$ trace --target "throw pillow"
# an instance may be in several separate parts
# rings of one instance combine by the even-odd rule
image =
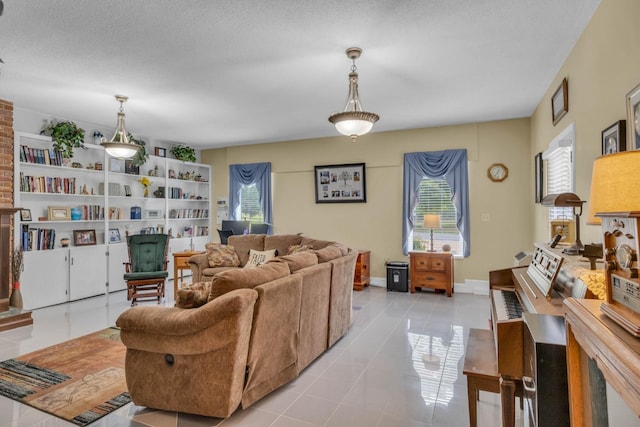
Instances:
[[[319,263],[327,262],[340,257],[344,255],[339,245],[331,244],[319,250],[314,251],[318,258]]]
[[[232,246],[215,243],[207,243],[205,246],[209,263],[209,267],[236,267],[240,265],[240,261],[234,247]]]
[[[252,249],[250,249],[249,257],[247,262],[244,268],[254,268],[260,265],[264,264],[271,259],[275,258],[276,254],[276,250],[274,249],[266,251],[259,251]]]
[[[215,275],[211,283],[211,291],[209,295],[209,302],[217,297],[235,289],[246,288],[254,288],[259,285],[288,276],[290,274],[288,265],[283,262],[270,262],[255,268],[243,269],[232,269],[221,272]]]
[[[296,254],[301,252],[310,251],[313,249],[311,245],[293,245],[288,247],[287,255],[291,255]]]
[[[288,264],[291,274],[301,269],[313,266],[318,264],[318,259],[316,255],[313,251],[310,250],[301,252],[295,254],[282,256],[271,261],[275,262],[279,260]]]
[[[198,282],[200,283],[191,284],[178,289],[175,299],[175,307],[184,308],[197,308],[207,303],[211,288],[211,282]]]

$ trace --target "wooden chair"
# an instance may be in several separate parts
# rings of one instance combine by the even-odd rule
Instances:
[[[168,236],[164,234],[145,234],[127,236],[129,262],[125,262],[125,271],[124,278],[127,283],[127,299],[132,301],[131,306],[136,305],[139,298],[157,298],[158,304],[165,295],[165,281],[168,276]]]

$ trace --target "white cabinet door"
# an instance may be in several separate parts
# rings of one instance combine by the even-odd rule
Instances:
[[[127,243],[118,243],[109,245],[108,278],[109,288],[109,292],[123,290],[127,289],[126,282],[123,277],[125,273],[125,268],[124,263],[128,261]]]
[[[20,280],[25,309],[34,309],[67,302],[69,298],[68,293],[68,286],[69,266],[68,259],[69,249],[53,249],[55,250],[33,251],[24,252],[24,271],[22,272]]]
[[[106,290],[107,266],[106,249],[106,245],[96,245],[94,246],[79,246],[70,248],[70,271],[69,276],[70,300],[76,300],[93,296],[104,294]]]

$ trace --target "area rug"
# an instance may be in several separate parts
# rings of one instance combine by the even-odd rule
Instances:
[[[109,328],[15,358],[0,362],[0,395],[4,396],[36,408],[80,426],[85,426],[123,406],[131,401],[127,392],[124,369],[126,350],[120,339],[120,331],[116,328]]]

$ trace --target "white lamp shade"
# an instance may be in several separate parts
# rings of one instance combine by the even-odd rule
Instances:
[[[336,129],[342,134],[348,136],[355,135],[359,136],[367,133],[373,128],[373,123],[365,120],[345,120],[335,123]]]
[[[440,219],[440,215],[436,214],[426,214],[428,215],[424,215],[424,227],[432,229],[441,227]]]

